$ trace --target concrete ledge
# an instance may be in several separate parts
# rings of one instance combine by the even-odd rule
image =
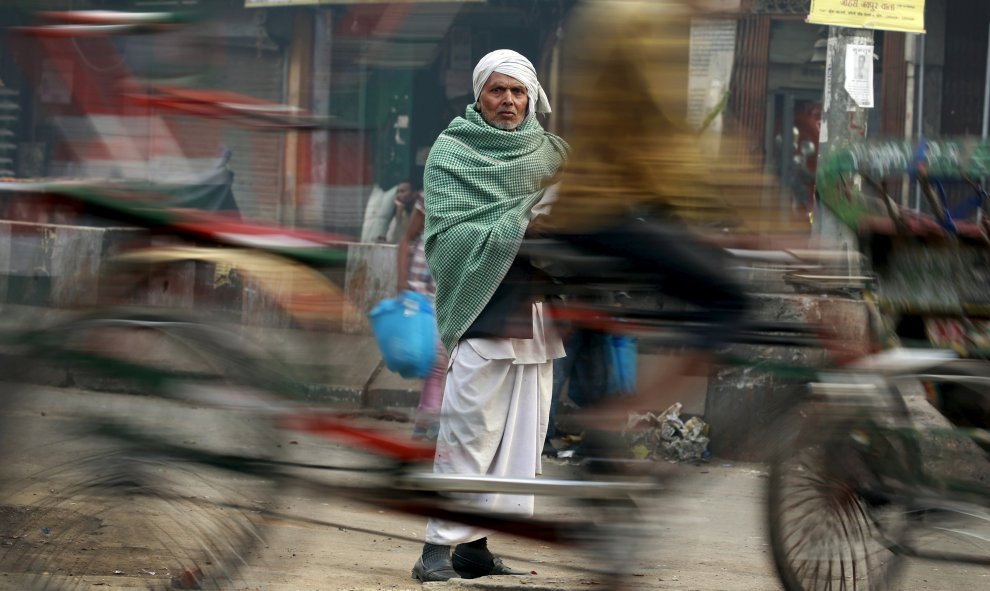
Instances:
[[[320,329],[300,330],[294,318],[281,307],[277,298],[249,275],[199,260],[150,266],[131,277],[115,277],[105,272],[105,261],[130,248],[175,243],[171,238],[152,238],[141,228],[113,228],[0,220],[0,322],[5,324],[53,322],[72,310],[107,303],[165,308],[204,315],[210,322],[221,322],[273,354],[296,372],[307,396],[313,403],[349,406],[416,406],[420,384],[377,369],[381,358],[370,332],[366,314],[381,300],[394,295],[396,279],[396,247],[390,244],[349,244],[346,268],[326,270],[326,276],[343,290],[355,307],[349,312],[321,323]],[[37,379],[49,384],[113,390],[127,387],[113,379],[85,380],[69,366],[44,371]]]
[[[406,379],[387,369],[383,365],[380,370],[370,383],[366,394],[365,403],[369,408],[384,409],[396,408],[403,409],[410,409],[418,406],[423,380],[415,379]]]
[[[284,328],[295,326],[295,320],[280,305],[277,297],[248,273],[201,261],[188,261],[150,266],[133,277],[114,277],[104,271],[106,263],[121,252],[138,247],[173,245],[180,242],[167,238],[152,238],[141,228],[79,226],[0,220],[0,303],[67,308],[93,305],[110,297],[125,297],[129,303],[201,311],[207,308],[224,320],[243,324]],[[396,280],[396,249],[395,245],[349,243],[346,268],[322,270],[328,280],[339,285],[354,307],[335,318],[327,318],[323,323],[329,331],[370,335],[367,313],[381,300],[394,295]],[[136,291],[134,281],[142,281]]]
[[[940,481],[949,480],[980,488],[986,488],[990,483],[990,456],[971,439],[960,433],[954,432],[952,423],[945,417],[928,401],[924,387],[916,382],[900,388],[913,423],[919,430],[919,441],[925,471]]]
[[[127,244],[148,244],[149,237],[133,229],[121,228],[101,228],[18,222],[0,220],[0,301],[37,306],[66,307],[95,304],[99,296],[100,270],[105,259],[119,252]]]
[[[804,387],[802,381],[783,377],[747,366],[721,368],[709,379],[705,407],[705,418],[710,427],[710,451],[719,457],[748,461],[765,461],[769,450],[767,443],[773,436],[778,411]],[[844,347],[851,352],[866,352],[869,341],[869,315],[864,301],[816,295],[771,295],[756,298],[755,317],[760,320],[793,321],[820,323],[836,332]],[[738,345],[730,348],[730,353],[741,358],[819,368],[825,359],[823,350],[812,348],[770,347]]]
[[[266,327],[216,322],[206,315],[216,325],[240,336],[242,348],[260,364],[267,358],[288,370],[290,375],[300,384],[303,402],[349,408],[416,407],[422,381],[404,379],[380,366],[381,358],[375,339],[367,335]],[[86,374],[67,363],[60,366],[53,365],[33,368],[32,382],[54,386],[74,386],[86,389],[117,392],[134,390],[136,385],[112,376]],[[133,355],[152,360],[160,367],[194,372],[196,361],[186,356],[177,355],[174,349],[150,332],[128,335],[128,343],[117,342],[109,345]],[[57,324],[73,316],[75,311],[42,307],[5,304],[0,311],[0,327],[12,330],[28,326],[36,328]]]

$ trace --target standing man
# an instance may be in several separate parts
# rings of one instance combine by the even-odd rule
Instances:
[[[473,72],[474,103],[467,106],[464,115],[454,119],[433,145],[425,167],[426,256],[436,283],[436,311],[440,336],[450,355],[434,468],[435,473],[530,478],[540,472],[542,444],[546,433],[552,383],[552,359],[564,356],[561,341],[544,318],[543,307],[531,286],[538,272],[516,254],[534,216],[533,209],[564,162],[568,148],[564,140],[543,130],[534,113],[549,113],[551,108],[530,61],[512,50],[497,50],[482,58]],[[487,530],[435,519],[428,522],[423,553],[413,568],[413,576],[423,582],[494,575],[525,574],[507,567],[487,549]],[[491,511],[531,515],[535,506],[533,495],[475,494],[463,496],[464,503]]]

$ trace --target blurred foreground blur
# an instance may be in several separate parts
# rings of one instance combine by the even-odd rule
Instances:
[[[511,40],[553,74],[556,125],[575,154],[551,210],[547,231],[589,237],[623,216],[676,220],[716,275],[746,286],[749,307],[730,333],[711,315],[659,294],[655,275],[644,278],[618,260],[533,241],[533,256],[546,259],[553,289],[573,299],[561,315],[575,325],[637,337],[638,390],[688,401],[672,384],[683,368],[659,375],[655,368],[715,333],[719,365],[690,384],[696,399],[684,413],[705,417],[714,458],[768,460],[767,527],[774,564],[786,589],[890,588],[909,555],[972,561],[979,577],[986,564],[989,307],[987,199],[977,180],[988,175],[987,144],[972,138],[875,141],[840,147],[818,162],[813,79],[818,31],[781,19],[705,12],[713,21],[693,19],[696,2],[430,3],[246,9],[230,6],[201,14],[1,12],[10,53],[3,53],[3,83],[19,76],[18,107],[16,172],[1,185],[4,219],[0,224],[5,324],[0,411],[4,527],[0,566],[39,588],[80,588],[120,570],[166,588],[229,587],[260,547],[267,520],[276,519],[282,485],[419,515],[450,509],[430,492],[552,483],[433,482],[420,469],[432,453],[401,436],[384,440],[322,414],[327,405],[381,409],[408,405],[412,388],[382,371],[364,313],[394,290],[394,246],[357,240],[369,224],[387,241],[402,213],[401,186],[417,178],[436,131],[471,99],[465,77],[476,54]],[[604,482],[605,500],[594,497],[596,483],[574,479],[554,491],[576,504],[571,520],[508,525],[590,547],[652,547],[653,538],[631,526],[660,524],[655,481]],[[728,111],[730,78],[711,69],[702,101],[689,92],[700,32],[724,36],[732,28],[731,47],[761,31],[774,48],[765,93]],[[344,467],[359,474],[334,479],[318,453],[303,466],[284,462],[285,449],[322,430],[361,449],[345,451]],[[859,240],[840,250],[818,231],[825,209]],[[627,574],[608,552],[594,552],[596,576]],[[921,422],[905,400],[941,411],[938,421]],[[746,112],[770,114],[751,138]],[[640,508],[614,500],[614,491],[650,500]],[[711,49],[712,62],[732,69],[733,56]],[[663,260],[667,251],[639,251],[640,258]],[[578,527],[590,514],[604,529]],[[653,414],[672,407],[648,397]],[[126,557],[126,570],[105,557]]]

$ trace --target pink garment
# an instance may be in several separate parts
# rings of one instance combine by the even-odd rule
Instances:
[[[437,334],[436,344],[437,352],[435,362],[423,385],[417,409],[415,423],[417,428],[428,431],[438,422],[443,398],[448,362],[448,356]],[[426,262],[424,237],[422,233],[416,238],[411,259],[407,285],[409,289],[433,297],[435,293],[435,284]],[[425,206],[422,194],[419,194],[415,208],[425,214]]]
[[[438,420],[442,404],[448,364],[448,356],[438,338],[437,343],[437,356],[433,367],[424,381],[417,410],[417,416],[416,421],[417,425],[426,428]]]

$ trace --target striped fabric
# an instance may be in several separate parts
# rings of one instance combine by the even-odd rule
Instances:
[[[426,261],[424,236],[421,232],[413,245],[408,280],[408,288],[419,293],[432,296],[435,295],[435,283]],[[415,205],[417,210],[421,212],[425,215],[425,205],[421,193]]]

